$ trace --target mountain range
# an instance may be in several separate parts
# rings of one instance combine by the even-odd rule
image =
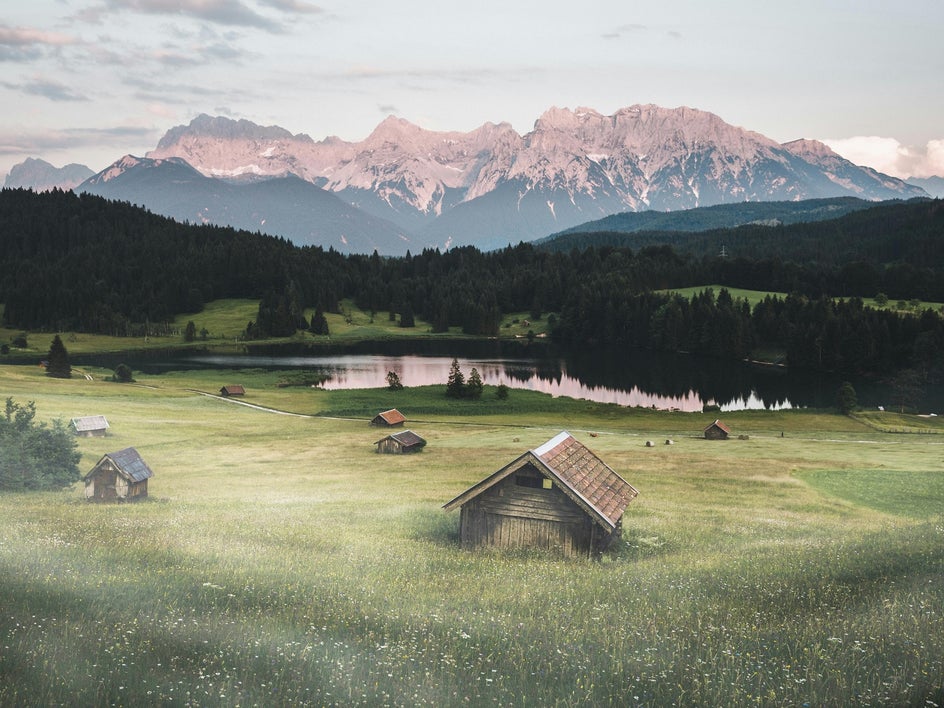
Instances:
[[[718,204],[852,196],[869,201],[929,196],[923,189],[845,160],[822,143],[805,139],[781,144],[758,133],[730,125],[714,114],[693,109],[634,105],[607,116],[588,108],[548,110],[535,122],[533,130],[521,136],[507,123],[487,123],[470,132],[431,132],[397,117],[388,117],[362,142],[348,142],[332,136],[319,141],[275,126],[259,126],[249,121],[200,115],[188,125],[172,128],[144,158],[124,157],[75,189],[135,203],[183,221],[216,223],[281,235],[299,244],[313,244],[353,253],[376,248],[382,255],[468,244],[487,249],[535,239],[620,212],[671,211]]]
[[[57,188],[65,190],[73,189],[94,174],[93,170],[84,165],[72,163],[58,169],[45,160],[28,157],[25,161],[14,166],[4,180],[4,188],[20,188],[31,189],[36,192],[48,191]]]

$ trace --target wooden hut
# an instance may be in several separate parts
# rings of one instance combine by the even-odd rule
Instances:
[[[154,473],[134,448],[126,448],[116,452],[105,454],[84,478],[86,498],[91,501],[107,501],[112,500],[127,501],[145,498],[148,494],[148,480]]]
[[[104,437],[109,427],[110,427],[105,417],[101,415],[71,418],[70,425],[75,435],[86,437]]]
[[[704,429],[704,438],[711,440],[726,440],[730,434],[730,429],[719,420],[716,420]]]
[[[407,454],[421,452],[427,442],[421,437],[408,429],[400,432],[393,433],[379,440],[375,443],[377,447],[377,453],[386,454]]]
[[[220,390],[220,395],[224,397],[241,396],[245,396],[245,388],[241,385],[224,385]]]
[[[556,551],[565,556],[591,556],[599,554],[621,534],[621,518],[627,506],[638,494],[636,489],[567,432],[562,432],[538,448],[528,451],[444,505],[446,512],[460,506],[460,541],[465,548],[492,546],[506,548],[535,548]]]
[[[382,412],[377,415],[370,421],[370,425],[378,427],[403,427],[406,417],[396,409],[391,409]]]

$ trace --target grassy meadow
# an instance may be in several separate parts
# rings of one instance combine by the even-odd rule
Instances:
[[[172,334],[130,337],[74,332],[60,332],[60,337],[71,355],[124,352],[131,354],[164,349],[183,349],[225,351],[243,351],[247,343],[243,338],[247,324],[257,318],[259,302],[253,299],[221,299],[206,304],[202,312],[177,315],[171,323]],[[392,319],[387,311],[373,313],[361,310],[351,300],[343,300],[338,313],[325,313],[331,335],[319,336],[301,330],[291,337],[257,341],[252,343],[300,343],[314,346],[327,344],[342,345],[365,341],[407,340],[428,338],[441,339],[468,339],[457,326],[445,332],[433,332],[429,323],[417,317],[413,328],[400,328],[398,316]],[[11,343],[16,336],[27,335],[26,349],[11,347],[11,355],[20,360],[34,358],[37,362],[46,356],[55,333],[43,332],[25,332],[0,326],[0,343]],[[531,322],[529,313],[511,313],[504,316],[499,325],[499,337],[503,339],[524,339],[530,336],[545,337],[549,332],[547,316]],[[184,342],[183,334],[189,321],[194,321],[197,337],[193,342]],[[304,313],[309,322],[314,312],[312,308]],[[0,302],[0,320],[4,305]]]
[[[80,485],[61,492],[0,495],[0,705],[353,705],[664,706],[941,705],[944,695],[944,423],[925,418],[905,429],[907,416],[871,412],[862,420],[819,411],[747,411],[723,415],[737,439],[711,443],[698,436],[715,415],[630,409],[515,390],[502,402],[488,386],[481,401],[449,401],[442,385],[404,390],[337,391],[279,386],[280,373],[257,370],[140,375],[135,384],[106,383],[107,370],[86,369],[91,379],[48,380],[36,366],[0,366],[0,396],[36,403],[38,421],[103,413],[112,425],[108,437],[79,439],[83,474],[105,453],[134,445],[155,472],[148,499],[133,505],[87,504]],[[458,514],[440,510],[445,501],[565,428],[641,491],[624,516],[623,540],[600,560],[567,560],[529,552],[465,551],[458,547]],[[378,456],[372,444],[384,434],[366,423],[380,409],[398,407],[429,444],[419,456]],[[236,381],[247,388],[242,404],[205,395]]]
[[[769,295],[785,299],[788,293],[772,291],[762,291],[728,287],[721,285],[715,284],[675,289],[671,291],[689,299],[709,288],[713,290],[716,296],[721,289],[727,289],[732,298],[746,300],[752,308]],[[874,298],[862,298],[863,305],[876,310],[887,309],[912,313],[930,309],[941,311],[944,310],[944,303],[918,300],[890,300],[878,301]]]

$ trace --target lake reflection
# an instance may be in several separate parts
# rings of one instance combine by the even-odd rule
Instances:
[[[686,377],[672,376],[672,387],[658,381],[669,376],[651,363],[623,357],[617,370],[609,369],[599,357],[591,363],[565,359],[489,358],[459,358],[458,362],[466,379],[475,367],[486,385],[496,386],[503,383],[511,388],[532,390],[549,394],[631,407],[636,406],[699,412],[705,404],[719,403],[723,410],[791,408],[793,404],[784,395],[767,401],[743,381],[728,387],[730,396],[726,401],[702,393],[694,386],[685,385]],[[397,356],[352,354],[325,356],[202,356],[191,359],[205,365],[274,368],[300,368],[327,376],[322,388],[329,389],[385,388],[387,372],[395,371],[405,387],[446,383],[453,357],[405,355]],[[654,369],[662,373],[656,377],[656,386],[646,388],[644,381],[651,380]],[[690,372],[695,361],[688,357],[682,365]],[[664,366],[668,361],[663,357],[660,363]]]

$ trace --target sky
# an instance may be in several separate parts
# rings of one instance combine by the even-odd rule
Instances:
[[[819,139],[852,161],[898,177],[944,176],[944,8],[943,0],[796,0],[774,3],[751,0],[479,0],[461,3],[403,0],[2,0],[0,35],[0,177],[28,157],[42,158],[58,167],[75,161],[99,171],[126,154],[142,156],[170,129],[204,113],[274,125],[318,139],[334,135],[350,141],[363,140],[387,115],[396,115],[429,130],[470,131],[486,122],[508,122],[522,135],[548,107],[589,107],[607,115],[632,104],[694,107],[781,142],[802,138]]]

